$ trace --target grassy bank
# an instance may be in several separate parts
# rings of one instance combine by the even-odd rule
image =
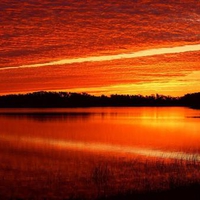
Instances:
[[[144,157],[127,157],[106,156],[79,152],[70,152],[51,149],[40,149],[34,146],[23,148],[21,147],[12,149],[11,146],[1,143],[0,152],[1,161],[0,166],[0,199],[24,200],[28,199],[35,200],[51,199],[70,200],[121,200],[138,199],[142,200],[179,199],[199,200],[200,192],[200,163],[196,160],[195,155],[191,160],[179,159],[160,159]]]

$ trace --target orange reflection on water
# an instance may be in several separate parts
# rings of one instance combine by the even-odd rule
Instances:
[[[200,162],[200,154],[194,153],[196,154],[173,151],[164,151],[145,148],[131,147],[124,146],[118,145],[112,145],[97,143],[75,142],[63,140],[56,140],[37,138],[31,137],[33,138],[20,137],[20,138],[17,142],[24,145],[23,143],[30,145],[31,145],[32,148],[35,144],[37,147],[41,147],[47,146],[51,148],[54,147],[59,149],[70,150],[86,151],[93,152],[101,152],[108,154],[113,153],[118,154],[118,156],[126,154],[127,156],[131,155],[135,155],[151,157],[160,158],[165,159],[165,158],[169,159],[173,159],[191,161],[195,161]],[[16,142],[16,139],[12,137],[6,136],[0,136],[0,139],[3,141]]]
[[[144,108],[101,108],[75,109],[39,110],[24,110],[23,114],[16,110],[11,115],[1,115],[0,119],[0,123],[4,125],[0,127],[2,135],[18,139],[23,138],[41,138],[41,140],[59,141],[77,143],[111,145],[115,145],[123,147],[134,147],[156,149],[170,151],[199,152],[200,134],[199,136],[200,128],[198,124],[199,120],[196,116],[199,116],[199,111],[192,110],[187,108],[151,108],[146,107]],[[52,114],[52,112],[56,112],[57,114]]]

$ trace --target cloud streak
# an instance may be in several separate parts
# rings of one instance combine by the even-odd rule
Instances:
[[[91,62],[99,62],[117,60],[124,59],[128,59],[135,58],[152,56],[168,54],[172,54],[188,52],[196,51],[200,51],[200,44],[196,44],[192,45],[188,45],[173,47],[161,48],[153,49],[143,50],[136,52],[127,53],[111,55],[99,56],[94,56],[78,58],[66,59],[55,61],[43,63],[33,64],[17,66],[10,67],[6,67],[0,68],[0,70],[22,69],[25,68],[35,68],[49,66],[64,65],[80,63]]]

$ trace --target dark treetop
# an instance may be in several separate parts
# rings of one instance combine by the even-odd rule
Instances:
[[[156,95],[145,96],[139,95],[117,95],[117,94],[109,96],[101,95],[103,96],[96,96],[90,95],[86,93],[79,93],[57,92],[47,92],[41,91],[39,92],[30,93],[24,94],[20,94],[0,96],[0,107],[3,108],[54,108],[59,107],[57,108],[74,107],[100,107],[111,106],[115,107],[136,106],[184,106],[196,108],[200,108],[200,92],[198,93],[187,94],[181,97],[173,97],[161,95],[156,94]]]

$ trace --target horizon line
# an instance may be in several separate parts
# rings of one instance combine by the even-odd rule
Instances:
[[[166,95],[158,93],[153,93],[149,95],[135,94],[119,94],[115,93],[107,95],[105,94],[97,95],[91,94],[87,92],[76,92],[57,90],[36,90],[38,91],[23,92],[19,93],[19,92],[10,93],[6,94],[0,94],[0,97],[12,95],[25,95],[37,93],[60,93],[77,94],[86,94],[90,96],[99,97],[103,96],[108,97],[113,96],[111,95],[127,96],[141,96],[146,97],[150,96],[157,95],[168,97],[176,98],[180,98],[186,95],[191,94],[195,94],[200,93],[200,91],[198,92],[196,92],[186,93],[180,96],[176,96]]]

